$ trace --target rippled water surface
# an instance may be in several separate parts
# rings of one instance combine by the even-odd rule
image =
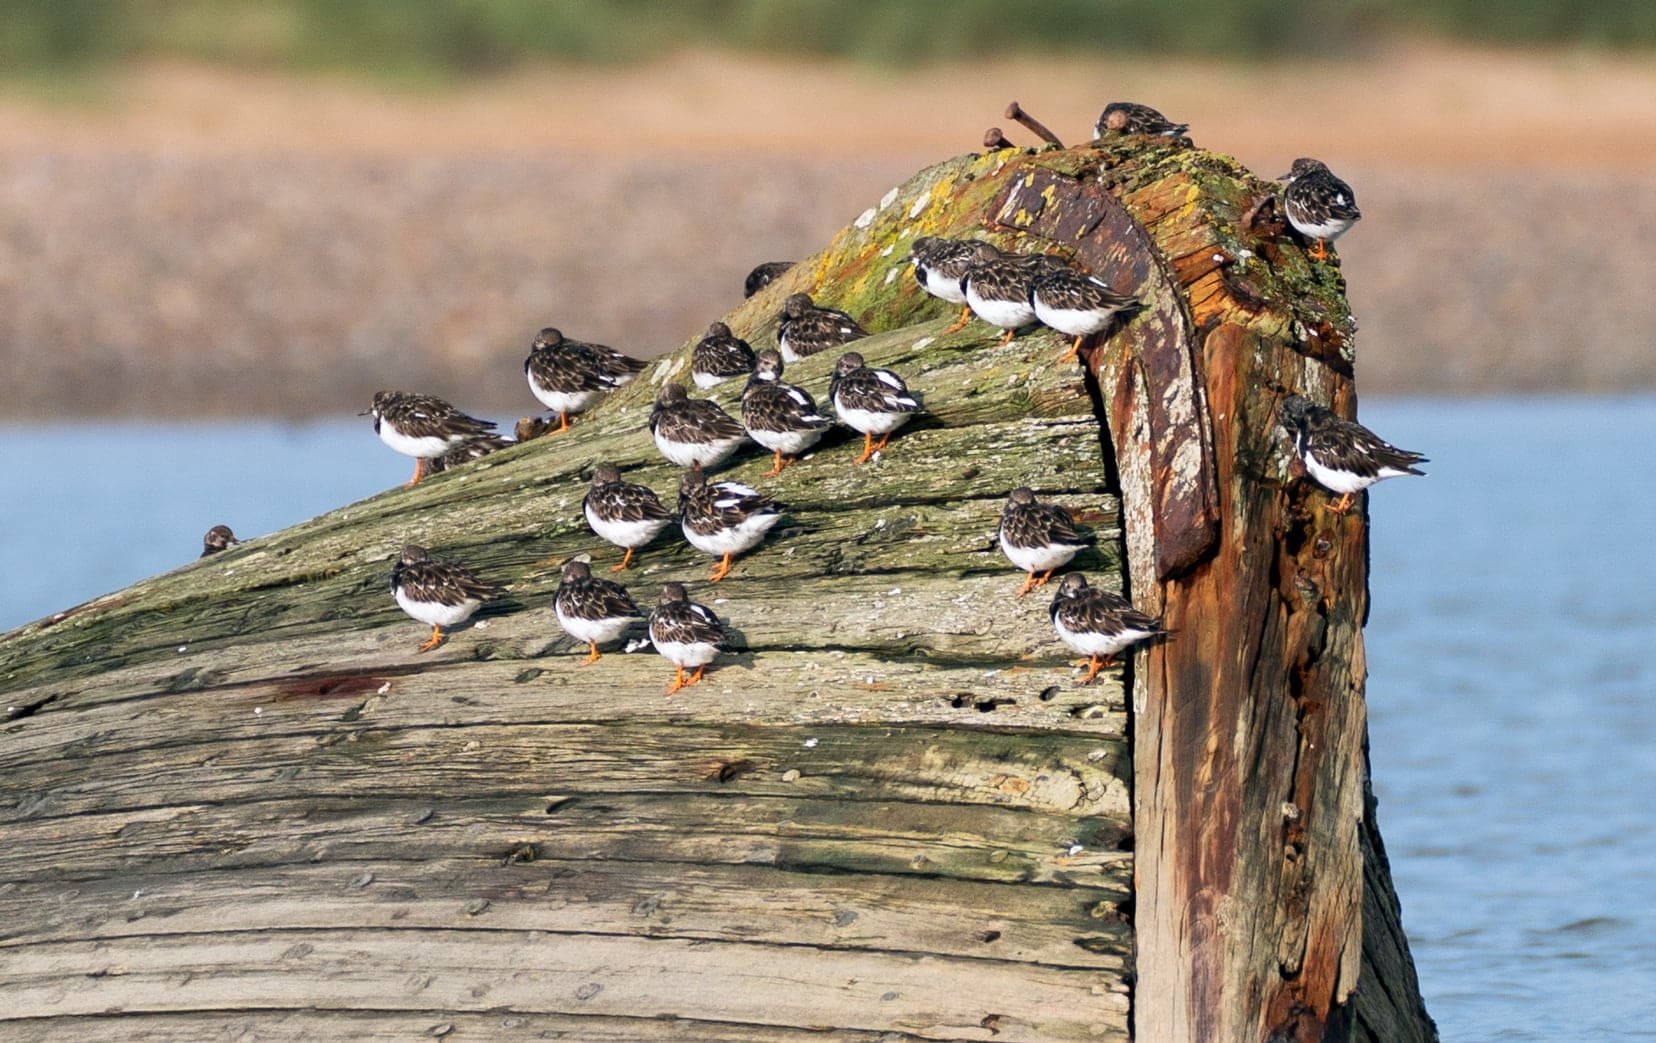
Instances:
[[[1373,610],[1368,631],[1372,754],[1380,817],[1427,1001],[1447,1041],[1656,1038],[1656,647],[1656,398],[1367,402],[1362,418],[1384,437],[1431,455],[1430,478],[1384,482],[1372,495]],[[194,558],[204,530],[223,521],[245,536],[266,533],[406,480],[412,469],[373,438],[364,420],[298,427],[85,426],[7,431],[12,495],[0,497],[0,628],[14,626]]]

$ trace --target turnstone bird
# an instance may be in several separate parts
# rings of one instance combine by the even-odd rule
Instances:
[[[410,544],[405,547],[391,573],[391,590],[398,605],[413,619],[433,626],[432,637],[418,648],[422,652],[435,648],[443,641],[442,628],[454,626],[470,618],[484,601],[503,593],[498,586],[480,579],[464,566],[431,558],[424,548]]]
[[[976,256],[973,241],[948,239],[939,237],[919,237],[912,244],[910,258],[917,282],[930,295],[963,307],[959,319],[943,333],[953,333],[964,327],[972,313],[968,306],[962,281]]]
[[[610,580],[592,577],[589,564],[583,561],[570,561],[563,566],[561,582],[554,596],[553,607],[560,626],[572,637],[589,644],[589,655],[581,665],[591,664],[601,657],[598,644],[619,639],[632,624],[645,618],[624,587]]]
[[[1093,135],[1094,141],[1102,138],[1105,133],[1134,134],[1174,137],[1183,136],[1189,129],[1189,124],[1175,124],[1154,108],[1134,102],[1112,102],[1107,105],[1095,124]]]
[[[1036,321],[1036,312],[1030,301],[1031,284],[1037,276],[1069,267],[1058,257],[1044,254],[1006,254],[987,242],[975,241],[971,245],[973,256],[962,282],[967,305],[977,317],[1006,331],[1000,343],[1007,344],[1015,337],[1017,330]]]
[[[679,583],[669,583],[664,586],[655,608],[649,616],[649,632],[652,643],[658,652],[677,667],[677,676],[665,693],[670,695],[684,687],[699,683],[702,679],[706,665],[713,661],[724,643],[725,633],[715,613],[707,607],[689,600],[684,585]],[[695,673],[687,679],[684,672],[686,667],[695,667]]]
[[[1090,541],[1079,534],[1069,511],[1059,506],[1038,503],[1032,490],[1025,486],[1011,491],[1000,520],[997,538],[1003,553],[1014,565],[1028,573],[1026,580],[1016,593],[1017,598],[1046,584],[1055,569],[1070,562]],[[1044,570],[1044,574],[1037,579],[1036,573]]]
[[[744,286],[744,298],[750,298],[780,275],[794,266],[795,262],[772,261],[762,263],[754,268],[746,278]]]
[[[435,474],[481,458],[494,452],[515,444],[515,440],[500,435],[490,434],[474,437],[457,445],[441,455],[426,461],[427,472]]]
[[[659,450],[672,464],[700,469],[714,467],[729,458],[747,437],[745,429],[713,401],[690,399],[683,385],[670,382],[660,391],[650,417],[649,426]]]
[[[1064,577],[1048,611],[1059,638],[1073,648],[1088,655],[1090,659],[1076,663],[1089,665],[1089,671],[1080,683],[1089,684],[1103,668],[1114,665],[1114,655],[1142,641],[1169,633],[1161,628],[1159,621],[1137,610],[1125,599],[1110,591],[1089,587],[1085,575],[1072,573]]]
[[[903,380],[891,370],[870,368],[858,352],[847,352],[839,358],[829,384],[829,397],[838,416],[848,427],[865,434],[865,449],[856,462],[864,463],[887,445],[891,433],[908,421],[922,406],[908,390]],[[872,440],[874,432],[883,436],[877,445]]]
[[[357,415],[372,415],[376,432],[384,443],[398,452],[417,458],[416,471],[408,486],[416,485],[424,475],[424,462],[470,439],[490,432],[497,424],[466,415],[447,402],[433,396],[395,391],[375,392],[370,410]]]
[[[734,556],[758,545],[781,518],[781,507],[765,495],[746,485],[731,481],[710,482],[702,472],[689,471],[681,478],[678,507],[682,530],[689,544],[705,553],[723,557],[708,581],[716,583],[728,575]]]
[[[833,421],[823,415],[811,395],[799,387],[782,381],[785,366],[780,353],[773,349],[765,349],[759,354],[756,366],[743,392],[742,401],[742,422],[752,440],[775,453],[774,467],[762,477],[773,477],[795,461],[798,455],[818,442]]]
[[[611,571],[621,571],[627,568],[636,549],[653,541],[673,520],[673,515],[660,502],[655,492],[645,485],[623,482],[618,468],[608,463],[595,468],[590,489],[582,501],[583,511],[589,525],[601,538],[627,551],[619,565],[611,567]]]
[[[1309,256],[1321,262],[1328,257],[1326,245],[1348,231],[1361,217],[1353,190],[1343,181],[1331,173],[1325,163],[1309,158],[1299,158],[1294,161],[1289,172],[1277,179],[1285,183],[1283,194],[1284,208],[1291,227],[1303,235],[1317,240],[1317,249]]]
[[[691,368],[692,379],[698,388],[708,389],[732,377],[746,376],[753,372],[756,356],[748,342],[734,335],[724,322],[715,322],[709,325],[706,335],[695,346],[692,353]]]
[[[558,329],[549,327],[541,330],[532,343],[524,368],[530,389],[537,399],[560,416],[556,433],[569,429],[568,416],[585,411],[606,394],[629,383],[647,364],[602,345],[569,340]]]
[[[1329,508],[1339,514],[1348,511],[1352,497],[1380,480],[1405,475],[1424,475],[1414,465],[1430,461],[1420,454],[1396,448],[1356,422],[1346,420],[1300,395],[1291,395],[1281,403],[1280,415],[1310,476],[1325,489],[1342,494],[1341,501]]]
[[[808,356],[868,336],[867,332],[850,316],[844,312],[815,305],[808,294],[797,293],[786,298],[783,310],[778,317],[777,341],[783,358],[789,362],[797,362]]]
[[[233,548],[243,542],[235,537],[232,530],[229,526],[220,524],[213,527],[207,531],[203,539],[203,550],[200,556],[203,558]]]
[[[1063,267],[1040,274],[1031,282],[1030,299],[1035,315],[1045,325],[1075,338],[1069,350],[1059,361],[1065,363],[1076,356],[1082,343],[1087,337],[1107,329],[1118,313],[1137,307],[1140,303],[1136,297],[1117,292],[1100,280],[1072,268]]]

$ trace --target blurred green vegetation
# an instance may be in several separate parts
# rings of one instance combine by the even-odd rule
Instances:
[[[645,59],[687,45],[840,56],[880,65],[1023,51],[1188,53],[1248,58],[1352,52],[1391,31],[1429,31],[1475,40],[1643,47],[1656,43],[1656,0],[886,0],[858,3],[841,0],[0,0],[0,74],[50,74],[103,69],[126,61],[170,57],[282,69],[335,69],[408,77],[473,76],[554,60],[621,61]]]

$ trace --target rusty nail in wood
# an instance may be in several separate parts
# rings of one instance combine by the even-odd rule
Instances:
[[[1041,123],[1022,110],[1017,102],[1013,101],[1008,106],[1004,116],[1019,123],[1048,143],[1060,148],[1064,147],[1060,139]]]
[[[991,127],[985,132],[983,144],[986,149],[997,150],[1017,147],[1005,137],[1000,127]]]

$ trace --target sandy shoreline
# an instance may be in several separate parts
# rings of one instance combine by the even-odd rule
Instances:
[[[434,390],[479,409],[530,410],[518,367],[532,331],[547,323],[645,355],[675,348],[740,299],[740,277],[757,261],[802,256],[921,165],[973,147],[1014,96],[1062,135],[1082,139],[1105,99],[1137,96],[1192,122],[1198,144],[1231,152],[1267,176],[1307,152],[1328,160],[1356,187],[1366,218],[1340,245],[1360,328],[1359,365],[1364,393],[1656,388],[1647,331],[1656,326],[1643,260],[1655,245],[1656,71],[1625,60],[1402,48],[1358,67],[1309,64],[1294,70],[1188,63],[1033,61],[893,73],[710,55],[684,56],[654,67],[554,70],[436,96],[171,66],[143,70],[97,101],[66,108],[12,95],[0,99],[0,405],[6,417],[253,413],[296,416],[356,411],[377,386]]]

